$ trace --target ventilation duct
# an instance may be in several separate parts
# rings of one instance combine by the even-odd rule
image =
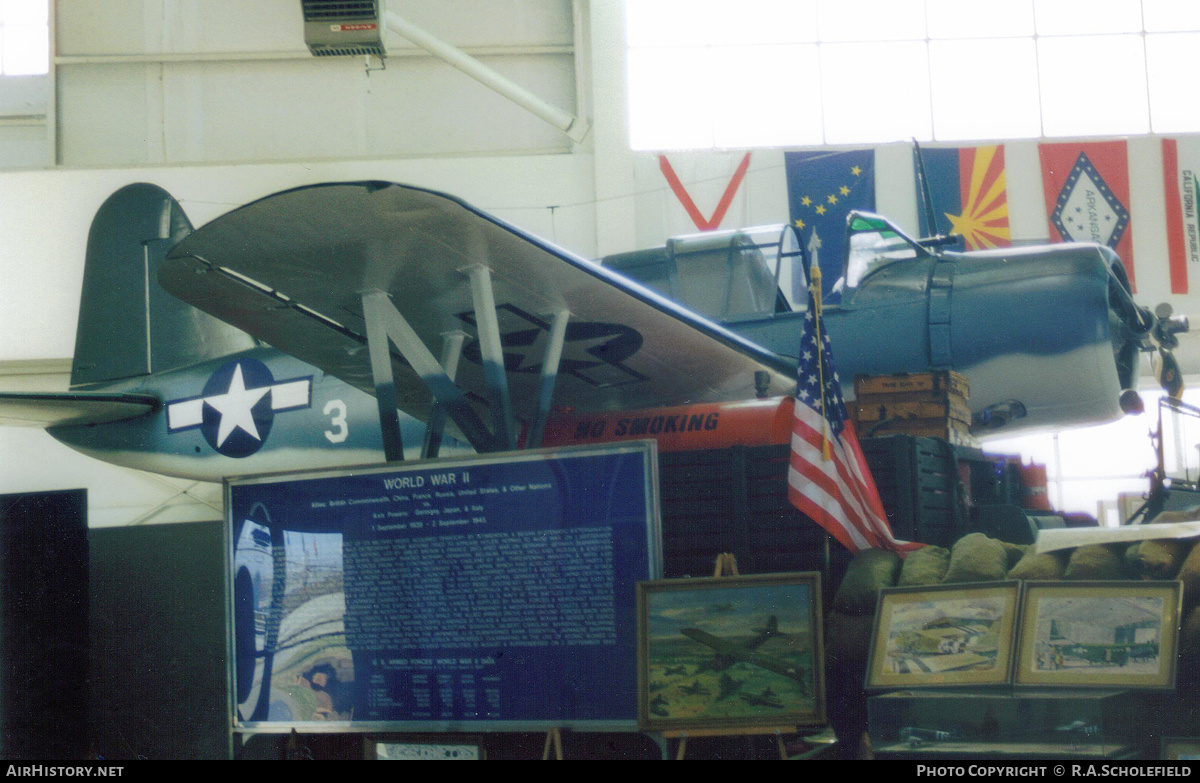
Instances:
[[[383,20],[384,10],[384,0],[301,0],[304,19],[304,29],[305,41],[311,53],[316,56],[366,55],[385,56],[386,27]]]

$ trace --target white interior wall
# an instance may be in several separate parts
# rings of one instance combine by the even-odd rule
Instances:
[[[658,171],[657,155],[629,152],[626,137],[623,11],[621,0],[389,2],[388,7],[461,46],[499,49],[489,62],[570,111],[583,106],[593,131],[581,146],[448,67],[426,57],[389,57],[387,72],[366,74],[361,64],[315,60],[303,52],[294,0],[113,0],[58,0],[60,164],[28,170],[28,161],[7,157],[11,145],[0,122],[0,202],[0,372],[0,389],[65,387],[71,351],[88,224],[97,207],[116,188],[133,181],[153,181],[175,194],[196,225],[257,197],[289,187],[329,180],[386,179],[447,191],[587,257],[660,244],[667,236],[696,230]],[[0,493],[87,486],[93,525],[214,518],[220,490],[120,469],[77,455],[36,430],[0,428]],[[1139,298],[1144,302],[1171,301],[1178,312],[1200,312],[1196,295],[1173,297],[1168,292],[1159,139],[1130,138],[1133,219]],[[788,217],[781,150],[758,150],[722,227],[780,222]],[[1018,240],[1048,237],[1036,143],[1025,139],[1006,145],[1012,231]],[[909,146],[897,143],[877,148],[878,210],[915,231],[916,204]],[[745,151],[669,154],[669,158],[702,212],[710,214]],[[257,61],[242,57],[256,47],[260,53],[291,52]],[[379,86],[399,75],[402,85]],[[449,125],[467,130],[453,137]]]
[[[69,166],[93,166],[306,160],[501,153],[543,153],[570,149],[570,141],[542,121],[393,33],[387,35],[389,56],[384,63],[360,57],[312,57],[304,45],[301,6],[296,0],[57,0],[55,50],[57,162]],[[412,0],[389,0],[385,8],[468,52],[553,105],[574,112],[576,107],[575,31],[572,0],[484,0],[429,3]]]

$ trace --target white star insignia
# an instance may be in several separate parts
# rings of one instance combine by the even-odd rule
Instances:
[[[241,365],[237,364],[227,392],[223,394],[205,398],[205,402],[216,410],[221,416],[217,437],[217,446],[222,445],[235,429],[241,429],[256,440],[261,440],[251,410],[270,390],[269,386],[249,390],[245,388]]]

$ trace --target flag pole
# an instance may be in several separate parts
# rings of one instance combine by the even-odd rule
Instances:
[[[813,304],[814,329],[815,333],[817,350],[817,361],[820,393],[820,409],[822,424],[822,456],[825,461],[832,461],[832,452],[828,418],[826,410],[826,387],[824,373],[825,367],[821,329],[822,293],[822,284],[820,266],[814,260],[812,264],[809,278]]]

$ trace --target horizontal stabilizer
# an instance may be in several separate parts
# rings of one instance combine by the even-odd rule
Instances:
[[[8,426],[33,426],[40,427],[73,426],[113,422],[136,417],[153,412],[160,407],[160,400],[152,395],[91,392],[13,392],[0,394],[0,424]]]

